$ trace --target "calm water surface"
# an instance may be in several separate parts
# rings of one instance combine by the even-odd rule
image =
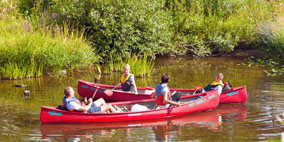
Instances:
[[[284,132],[284,127],[275,119],[275,115],[283,114],[284,110],[284,81],[283,77],[268,77],[264,75],[263,68],[258,67],[238,66],[237,64],[245,62],[241,57],[211,57],[209,58],[161,58],[157,59],[153,73],[150,77],[144,78],[136,78],[136,84],[141,87],[154,86],[159,83],[161,73],[168,73],[170,76],[170,82],[168,85],[173,88],[193,88],[194,86],[201,85],[205,86],[214,79],[215,72],[223,72],[224,76],[224,81],[230,81],[233,86],[247,86],[248,98],[246,104],[232,104],[220,105],[216,109],[209,111],[196,113],[189,115],[167,119],[136,122],[93,124],[51,125],[45,125],[40,123],[40,108],[42,105],[51,106],[56,106],[61,103],[63,95],[63,90],[67,85],[77,89],[77,80],[93,81],[95,76],[99,76],[95,69],[91,69],[74,73],[64,77],[59,78],[45,77],[21,81],[0,81],[0,105],[1,109],[0,114],[0,141],[209,141],[228,141],[232,142],[253,141],[281,141],[281,133]],[[110,84],[117,84],[122,73],[114,73],[110,75],[102,75],[99,83]],[[30,90],[32,96],[26,97],[23,95],[24,90]],[[23,88],[18,88],[13,86],[16,84],[25,84],[29,86]]]

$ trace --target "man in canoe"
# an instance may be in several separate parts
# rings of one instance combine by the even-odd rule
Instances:
[[[217,73],[215,76],[215,81],[214,81],[210,84],[207,85],[202,91],[202,92],[214,90],[218,90],[218,92],[219,96],[222,92],[224,85],[222,81],[224,76],[223,75],[222,73]]]
[[[106,104],[106,103],[103,98],[98,99],[95,101],[92,100],[92,98],[89,98],[88,101],[86,97],[83,102],[81,102],[75,97],[74,96],[75,93],[72,87],[68,87],[64,89],[65,98],[64,96],[63,100],[63,104],[66,109],[70,110],[74,110],[79,111],[92,113],[97,112],[106,112],[108,111],[113,112],[117,112],[110,104]]]
[[[137,89],[135,82],[134,75],[130,73],[130,68],[129,64],[126,64],[123,68],[124,73],[120,80],[120,83],[113,88],[114,89],[121,85],[122,86],[122,90],[125,91],[130,91],[136,94],[138,94]]]
[[[181,94],[179,93],[175,93],[175,94],[171,96],[169,88],[167,85],[169,80],[169,76],[167,74],[163,74],[161,78],[161,83],[159,83],[156,87],[155,91],[152,95],[152,98],[156,98],[156,103],[159,108],[167,108],[171,105],[175,105],[178,106],[180,105],[180,101]]]

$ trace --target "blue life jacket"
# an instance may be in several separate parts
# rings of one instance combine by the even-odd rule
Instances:
[[[156,104],[159,105],[164,105],[167,103],[165,102],[164,101],[164,90],[167,89],[168,89],[169,92],[169,86],[168,88],[167,84],[163,84],[159,83],[156,87],[155,91],[156,93],[157,99],[156,100]],[[170,97],[169,95],[168,98]]]
[[[68,98],[64,97],[63,99],[63,103],[64,107],[68,109],[69,110],[73,110],[76,108],[72,107],[73,106],[69,104],[72,102],[76,102],[76,104],[78,100],[79,101],[76,97]]]
[[[168,91],[169,90],[169,86],[168,88],[167,84],[164,84],[161,83],[157,84],[157,85],[155,89],[155,92],[157,97],[161,95],[163,95],[164,91],[164,90],[166,87]]]

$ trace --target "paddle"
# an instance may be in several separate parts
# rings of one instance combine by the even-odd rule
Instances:
[[[204,86],[200,85],[198,86],[197,87],[196,85],[195,90],[192,95],[194,95],[198,89],[200,89]]]
[[[103,92],[108,96],[112,96],[113,95],[113,91],[109,89],[107,89]]]
[[[108,96],[112,96],[113,95],[113,91],[109,89],[107,89],[103,92]],[[92,97],[93,100],[97,92],[100,87],[96,86],[95,87],[96,89]]]

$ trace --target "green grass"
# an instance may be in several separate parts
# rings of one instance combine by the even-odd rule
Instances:
[[[96,62],[98,58],[94,54],[93,50],[87,41],[83,37],[83,33],[73,31],[65,27],[54,26],[53,28],[37,26],[33,26],[30,22],[18,16],[3,12],[0,16],[1,17],[0,24],[0,78],[5,79],[20,79],[40,76],[44,74],[60,72],[62,70],[72,70],[87,67]],[[0,9],[4,9],[1,6]]]

